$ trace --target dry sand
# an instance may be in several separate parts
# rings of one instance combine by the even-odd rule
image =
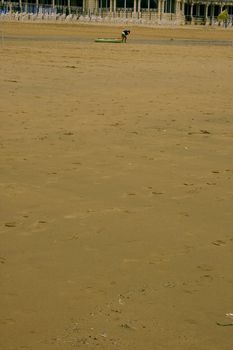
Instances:
[[[232,177],[233,173],[232,132],[233,103],[232,99],[233,47],[229,45],[233,32],[229,30],[199,28],[171,29],[133,28],[128,44],[94,44],[95,37],[119,36],[120,28],[103,26],[1,23],[1,111],[0,233],[0,350],[67,350],[71,349],[136,350],[231,350],[233,342],[233,327],[219,325],[233,322],[224,315],[233,312],[233,286]],[[203,44],[203,40],[217,40],[222,45]],[[193,40],[202,40],[194,45]]]

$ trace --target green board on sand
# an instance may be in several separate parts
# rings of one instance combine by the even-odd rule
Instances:
[[[122,40],[119,38],[98,38],[94,40],[96,41],[94,42],[107,43],[122,43]]]

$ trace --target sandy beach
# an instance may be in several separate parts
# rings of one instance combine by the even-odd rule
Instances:
[[[201,27],[167,28],[130,27],[131,33],[127,44],[103,44],[93,42],[97,37],[119,37],[122,27],[113,26],[13,23],[0,23],[1,82],[0,89],[0,121],[1,125],[0,156],[0,350],[7,350],[132,350],[231,350],[233,342],[233,319],[228,314],[233,313],[233,233],[232,229],[233,197],[233,104],[232,100],[233,52],[233,31]]]

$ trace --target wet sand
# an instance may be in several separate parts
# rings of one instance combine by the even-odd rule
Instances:
[[[225,325],[233,322],[225,313],[233,313],[232,295],[233,285],[232,179],[233,175],[232,136],[232,121],[233,113],[232,90],[233,58],[231,30],[203,28],[148,28],[132,27],[132,34],[127,44],[94,44],[95,37],[118,37],[121,28],[104,26],[0,23],[1,43],[1,96],[0,114],[1,128],[0,151],[1,158],[0,185],[0,350],[64,350],[77,349],[158,350],[162,349],[185,350],[232,350],[233,327]],[[200,45],[190,45],[190,41],[200,41]],[[211,45],[217,41],[222,45]]]

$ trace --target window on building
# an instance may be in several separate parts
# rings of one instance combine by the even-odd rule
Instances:
[[[164,13],[175,13],[175,8],[176,0],[166,0],[165,3],[164,9]]]

